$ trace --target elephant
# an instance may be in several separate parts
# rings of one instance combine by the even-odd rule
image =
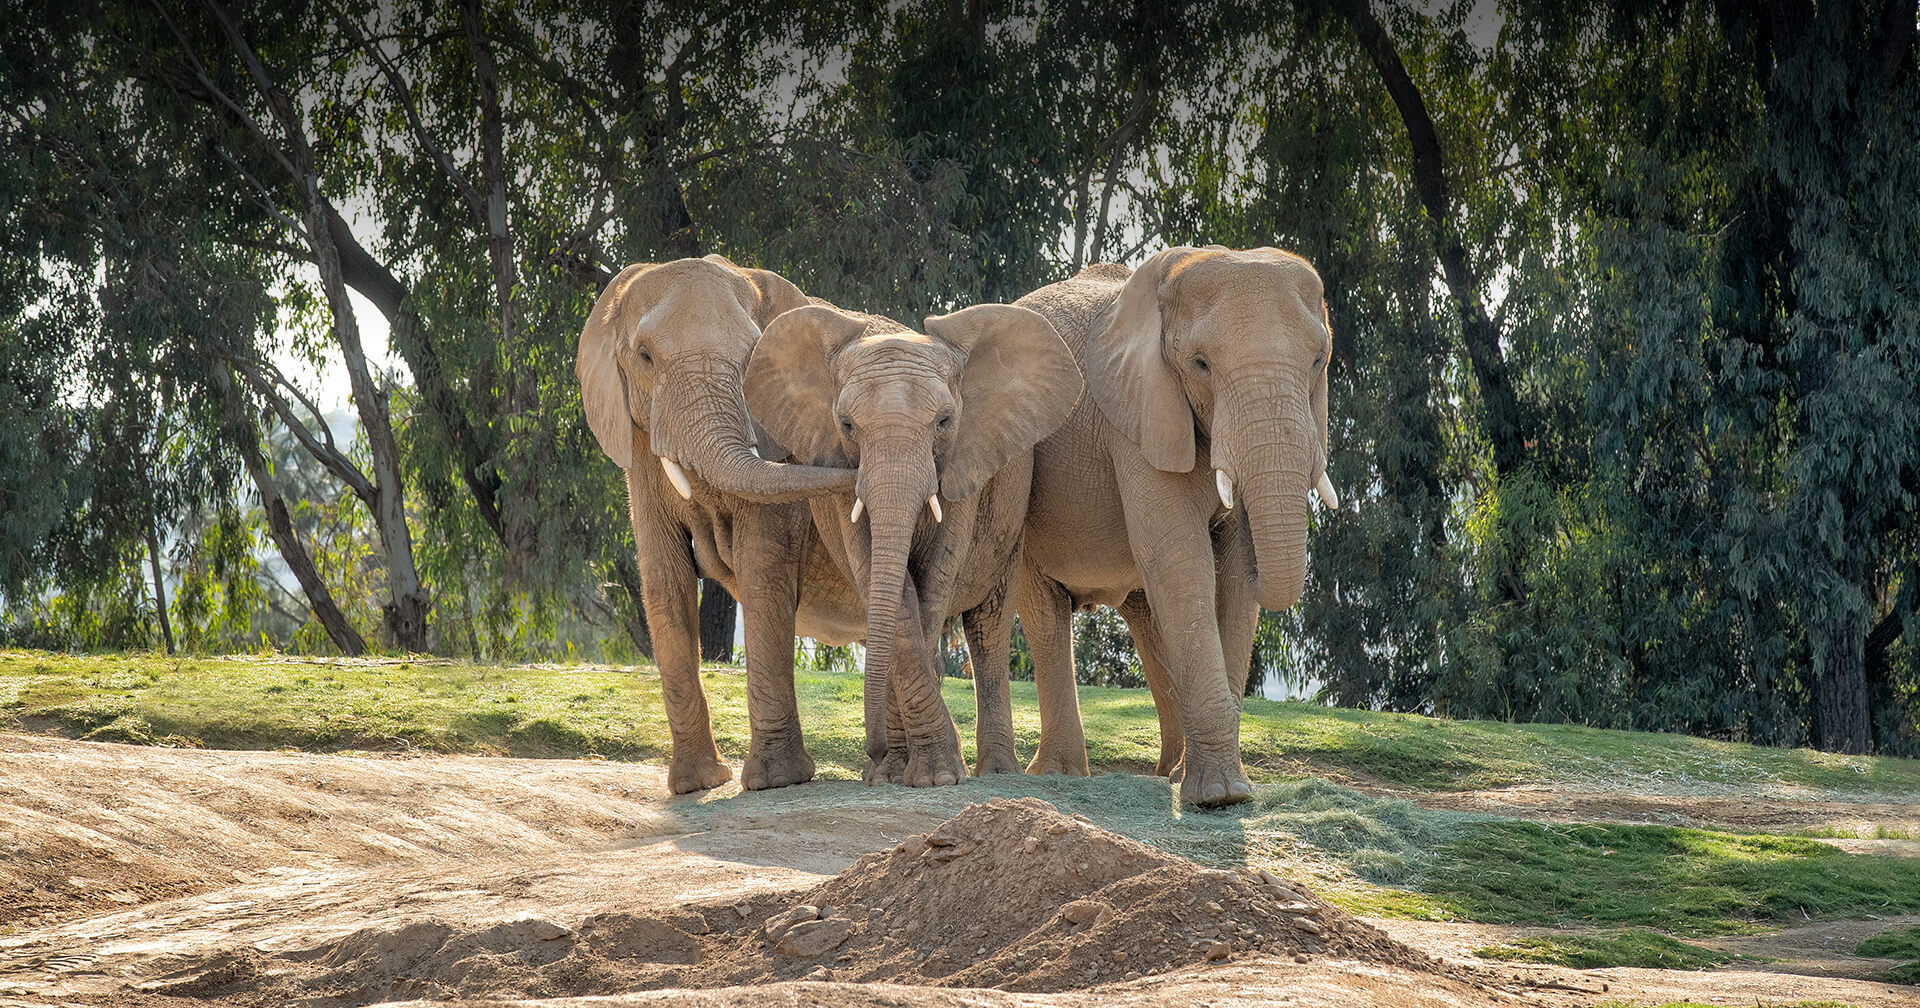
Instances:
[[[744,389],[751,416],[801,462],[857,468],[854,492],[812,501],[815,526],[854,583],[864,588],[866,625],[865,704],[869,781],[888,780],[919,786],[956,783],[966,775],[955,727],[941,698],[933,654],[952,615],[960,614],[974,666],[978,717],[976,773],[1017,772],[1008,681],[1012,578],[1017,572],[1036,443],[1066,419],[1079,400],[1083,382],[1071,353],[1042,314],[1010,305],[984,304],[925,319],[925,335],[889,319],[816,305],[787,312],[768,325],[749,362]]]
[[[1304,258],[1272,248],[1237,251],[1214,246],[1168,248],[1135,269],[1100,263],[1016,301],[1046,316],[1076,354],[1089,392],[1066,423],[1036,446],[1031,505],[1025,526],[1017,608],[1034,658],[1043,736],[1028,772],[1089,772],[1072,671],[1071,613],[1099,603],[1119,608],[1133,632],[1162,723],[1162,771],[1178,780],[1182,804],[1214,806],[1246,801],[1252,794],[1239,753],[1240,692],[1261,607],[1280,610],[1295,604],[1304,589],[1309,489],[1331,508],[1339,505],[1327,475],[1327,377],[1332,335],[1320,276]]]
[[[741,388],[744,369],[763,326],[785,310],[810,303],[796,286],[770,271],[741,268],[719,256],[628,266],[604,288],[580,334],[577,368],[587,420],[604,453],[625,471],[644,607],[652,634],[672,741],[668,786],[676,794],[715,787],[731,779],[732,770],[717,751],[698,669],[697,584],[702,575],[720,581],[741,603],[745,623],[751,740],[741,775],[746,789],[777,787],[813,779],[815,767],[804,746],[793,683],[795,631],[835,645],[856,639],[865,626],[865,608],[813,529],[807,497],[850,490],[857,475],[854,471],[777,462],[780,452],[751,426]]]

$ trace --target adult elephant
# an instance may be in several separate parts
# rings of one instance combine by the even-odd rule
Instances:
[[[1207,806],[1244,802],[1252,792],[1239,757],[1240,694],[1260,608],[1286,609],[1304,590],[1308,489],[1337,506],[1326,476],[1327,364],[1332,343],[1319,276],[1302,257],[1270,248],[1237,251],[1214,247],[1168,249],[1134,270],[1102,263],[1017,301],[1047,317],[1079,359],[1089,393],[1065,424],[1038,445],[1018,607],[1035,662],[1044,734],[1029,772],[1087,773],[1086,751],[1073,684],[1070,621],[1074,608],[1102,604],[1119,607],[1133,629],[1164,728],[1162,769],[1179,779],[1182,803]]]
[[[924,786],[956,783],[966,775],[953,722],[942,700],[933,655],[951,614],[961,614],[976,674],[977,773],[1017,772],[1008,688],[1008,650],[1013,610],[1007,603],[1029,499],[1034,445],[1066,419],[1080,397],[1082,381],[1069,350],[1040,313],[1008,305],[985,304],[925,320],[925,336],[891,320],[817,305],[785,313],[768,325],[747,369],[745,392],[752,416],[801,461],[858,468],[852,494],[813,501],[815,526],[866,599],[865,677],[868,777]]]
[[[865,621],[861,600],[813,533],[811,512],[802,498],[851,488],[855,472],[765,461],[782,456],[750,426],[741,389],[743,373],[762,326],[786,310],[809,303],[798,287],[769,271],[739,268],[721,256],[628,266],[604,288],[580,334],[577,368],[587,420],[605,454],[625,471],[645,609],[652,634],[672,740],[668,783],[674,794],[709,788],[731,780],[732,772],[717,750],[698,668],[697,584],[702,575],[717,580],[738,598],[745,622],[751,739],[742,781],[751,790],[811,780],[815,766],[805,750],[792,681],[795,631],[834,644],[858,638]]]

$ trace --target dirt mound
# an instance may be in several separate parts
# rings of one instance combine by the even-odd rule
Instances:
[[[367,930],[302,952],[268,955],[248,950],[201,963],[141,987],[146,994],[260,1004],[317,1001],[363,1005],[401,998],[557,997],[670,988],[705,988],[798,979],[1000,988],[1011,991],[1065,991],[1259,953],[1306,962],[1314,955],[1440,973],[1453,972],[1289,882],[1271,876],[1204,868],[1066,815],[1036,798],[974,804],[929,834],[910,836],[892,849],[861,858],[840,875],[801,893],[676,908],[657,915],[604,912],[573,927],[531,916],[471,929],[428,918],[395,930]]]
[[[753,977],[786,979],[828,969],[832,979],[1047,991],[1067,990],[1255,952],[1300,957],[1322,955],[1434,970],[1437,964],[1293,884],[1270,876],[1209,869],[1068,816],[1038,798],[1023,798],[972,805],[928,835],[908,837],[890,851],[873,853],[764,920],[758,945],[749,944],[711,966],[734,983]]]

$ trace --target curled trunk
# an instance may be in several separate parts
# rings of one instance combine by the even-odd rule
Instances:
[[[659,382],[650,424],[652,452],[693,470],[719,491],[761,503],[782,503],[845,490],[854,484],[855,470],[764,461],[755,453],[746,419],[741,368],[726,360],[707,360],[666,373]]]

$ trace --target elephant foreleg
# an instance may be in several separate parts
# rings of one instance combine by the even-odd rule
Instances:
[[[1238,691],[1228,689],[1216,599],[1216,561],[1205,515],[1198,513],[1185,474],[1173,475],[1156,471],[1139,458],[1115,460],[1127,528],[1161,648],[1178,694],[1183,733],[1180,790],[1182,804],[1213,806],[1247,801],[1252,791],[1240,760],[1239,739],[1240,704]]]
[[[1040,745],[1025,772],[1032,774],[1058,773],[1087,777],[1089,773],[1086,744],[1078,704],[1074,673],[1071,634],[1072,603],[1066,589],[1029,565],[1023,565],[1018,611],[1033,660],[1041,723]]]
[[[642,599],[652,636],[673,747],[668,770],[670,791],[677,794],[715,787],[732,779],[732,771],[719,754],[712,733],[709,709],[699,677],[697,578],[689,544],[663,529],[648,529],[636,519],[635,527],[642,584]]]
[[[967,769],[960,752],[958,732],[941,696],[939,673],[920,622],[917,591],[910,580],[904,587],[900,611],[904,614],[896,640],[890,685],[905,738],[904,784],[921,787],[957,784],[967,777]],[[889,731],[889,758],[896,751]]]
[[[811,781],[816,766],[806,751],[794,685],[795,613],[798,605],[799,573],[811,525],[806,513],[783,507],[749,506],[735,512],[736,564],[746,634],[750,747],[742,769],[743,786],[750,791]]]
[[[962,621],[972,665],[976,704],[976,775],[1020,772],[1013,732],[1009,678],[1010,638],[1014,607],[1008,604],[1009,586],[1004,579],[981,604],[963,614]]]
[[[1260,610],[1251,535],[1244,509],[1237,509],[1226,524],[1214,532],[1216,563],[1216,608],[1227,686],[1243,704]]]
[[[1179,781],[1178,768],[1184,745],[1179,699],[1163,655],[1162,644],[1143,590],[1134,590],[1118,609],[1129,627],[1156,710],[1160,731],[1160,751],[1155,773]]]

